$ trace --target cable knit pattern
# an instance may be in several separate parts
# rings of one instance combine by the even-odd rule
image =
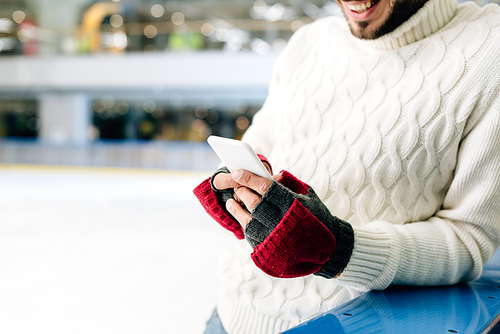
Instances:
[[[433,285],[476,279],[481,273],[482,267],[499,245],[500,225],[500,71],[500,10],[496,4],[480,8],[472,2],[458,6],[455,0],[429,0],[412,18],[391,33],[371,42],[352,37],[344,18],[325,18],[302,28],[294,35],[279,59],[272,80],[268,99],[244,138],[258,152],[267,156],[277,170],[285,169],[312,186],[333,215],[352,224],[356,238],[351,260],[338,278],[328,280],[315,276],[285,280],[271,278],[255,267],[249,257],[251,250],[246,244],[224,259],[220,267],[222,286],[218,307],[223,324],[229,333],[277,333],[372,289],[383,289],[392,284]]]

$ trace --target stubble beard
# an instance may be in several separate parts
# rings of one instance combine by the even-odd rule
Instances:
[[[387,19],[378,27],[373,30],[369,29],[369,21],[362,21],[353,23],[349,22],[349,25],[352,35],[358,38],[371,40],[372,39],[376,39],[393,31],[417,12],[428,0],[395,0],[391,7]]]

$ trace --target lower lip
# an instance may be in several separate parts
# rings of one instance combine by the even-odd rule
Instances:
[[[368,19],[372,14],[378,5],[379,5],[380,1],[378,1],[373,5],[369,8],[369,9],[362,13],[358,13],[353,11],[348,7],[346,3],[343,3],[348,14],[349,14],[351,18],[357,21],[363,21]]]

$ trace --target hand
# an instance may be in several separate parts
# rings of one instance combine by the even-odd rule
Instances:
[[[238,221],[243,228],[243,230],[252,218],[251,213],[262,200],[262,196],[268,191],[272,184],[272,181],[266,178],[261,177],[245,170],[238,170],[231,174],[231,180],[227,180],[225,181],[232,184],[236,183],[238,185],[234,189],[235,193],[234,200],[230,200],[226,202],[226,208]],[[279,181],[281,177],[281,173],[273,176],[274,181]]]
[[[234,189],[242,186],[232,179],[229,170],[225,167],[219,169],[210,177],[198,185],[198,186],[192,191],[208,214],[223,227],[231,232],[239,239],[245,239],[243,227],[240,224],[226,209],[226,202],[236,197],[239,202],[240,200],[237,195],[234,194]],[[258,155],[260,159],[272,175],[272,168],[267,159],[263,155]]]
[[[246,190],[238,194],[240,198],[244,196],[243,202],[251,208],[251,219],[247,222],[248,214],[235,209],[233,215],[240,215],[237,219],[244,219],[247,224],[244,229],[245,237],[254,250],[251,255],[255,265],[272,277],[290,278],[313,274],[329,278],[335,277],[344,269],[348,262],[354,245],[354,235],[350,224],[333,216],[321,201],[310,186],[286,171],[281,171],[278,180],[273,182],[247,174],[233,175],[233,180],[241,184],[247,184],[246,189],[255,194],[249,194]],[[263,196],[260,194],[266,189]]]
[[[223,190],[233,188],[234,192],[233,199],[228,200],[226,203],[226,208],[237,220],[244,229],[248,223],[252,218],[250,213],[262,199],[262,195],[268,190],[272,183],[272,181],[254,174],[245,170],[238,170],[230,174],[223,173],[217,174],[214,179],[213,184],[216,189]],[[272,173],[272,168],[266,161],[262,161],[264,165],[269,172]],[[273,175],[274,180],[279,181],[281,175]]]

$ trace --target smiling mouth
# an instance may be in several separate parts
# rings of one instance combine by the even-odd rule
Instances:
[[[346,4],[349,9],[354,12],[359,14],[362,13],[363,13],[376,4],[379,0],[372,0],[374,1],[369,1],[362,4],[352,5]]]

